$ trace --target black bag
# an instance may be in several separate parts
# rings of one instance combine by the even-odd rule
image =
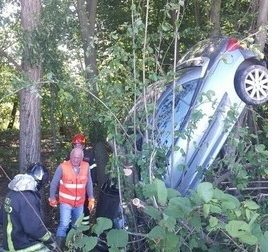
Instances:
[[[111,180],[107,180],[103,185],[101,189],[97,203],[96,210],[96,218],[99,217],[104,217],[108,218],[112,220],[116,218],[120,215],[120,205],[119,190],[116,186]]]

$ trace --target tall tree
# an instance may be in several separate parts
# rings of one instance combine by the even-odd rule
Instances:
[[[258,0],[259,4],[259,9],[257,21],[257,28],[261,29],[260,30],[256,37],[257,43],[259,44],[260,48],[260,50],[263,50],[265,46],[265,43],[267,43],[267,35],[268,17],[268,0]]]
[[[36,44],[37,46],[36,36],[41,14],[41,0],[21,0],[21,22],[24,38],[24,44],[22,62],[22,68],[28,85],[20,91],[20,144],[19,165],[21,172],[30,163],[40,161],[40,149],[41,151],[40,140],[41,136],[40,129],[40,123],[41,119],[40,112],[40,95],[39,95],[41,86],[40,82],[41,74],[41,61],[35,52],[37,52]]]
[[[94,44],[95,26],[96,15],[97,5],[97,0],[77,0],[77,9],[80,26],[81,39],[82,39],[84,54],[84,59],[86,71],[86,78],[88,81],[97,74],[96,56],[96,52]]]
[[[221,4],[221,0],[212,0],[211,5],[210,21],[212,26],[213,27],[211,32],[211,36],[216,36],[220,35],[220,16]]]

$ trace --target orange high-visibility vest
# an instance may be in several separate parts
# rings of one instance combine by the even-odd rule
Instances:
[[[59,192],[59,202],[68,204],[74,207],[77,207],[83,205],[85,200],[86,189],[86,185],[88,180],[89,174],[89,164],[83,160],[80,165],[80,170],[79,174],[76,174],[73,169],[72,165],[70,161],[65,161],[60,165],[62,169],[62,177],[60,181]]]

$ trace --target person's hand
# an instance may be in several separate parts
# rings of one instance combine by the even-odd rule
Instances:
[[[93,209],[95,205],[95,199],[93,198],[89,198],[88,207],[89,211],[91,212]]]
[[[49,204],[50,206],[55,208],[56,206],[57,208],[58,202],[56,199],[50,199],[49,197],[48,201],[49,199]]]

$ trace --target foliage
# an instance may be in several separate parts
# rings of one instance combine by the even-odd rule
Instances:
[[[250,132],[248,128],[237,128],[229,138],[227,145],[236,151],[232,154],[216,160],[204,183],[200,184],[197,190],[185,199],[177,190],[166,188],[162,179],[165,174],[165,150],[154,147],[154,130],[146,119],[153,114],[156,95],[141,100],[143,110],[137,110],[135,118],[131,108],[142,94],[154,89],[159,90],[174,77],[173,65],[174,59],[174,38],[179,37],[178,59],[192,45],[208,36],[213,28],[209,23],[210,0],[193,1],[149,1],[149,13],[145,1],[98,1],[97,33],[94,39],[97,46],[99,76],[89,84],[84,81],[84,69],[81,64],[83,56],[81,48],[80,34],[76,11],[72,1],[43,1],[43,12],[41,28],[34,34],[37,44],[29,49],[34,50],[33,62],[36,56],[42,59],[44,70],[42,96],[43,100],[42,115],[42,125],[44,129],[50,128],[60,142],[62,151],[67,151],[65,144],[76,131],[82,131],[87,135],[93,130],[92,126],[97,124],[97,119],[107,130],[100,133],[117,144],[110,166],[110,175],[116,177],[120,183],[123,199],[130,207],[126,215],[129,229],[116,230],[110,220],[99,218],[91,229],[92,235],[87,237],[83,232],[87,229],[78,223],[77,229],[71,229],[67,239],[70,252],[78,248],[88,252],[100,242],[109,246],[111,251],[133,250],[135,244],[139,244],[138,249],[145,247],[149,251],[267,251],[266,207],[257,203],[243,193],[250,180],[257,177],[267,178],[267,106],[260,108],[255,119],[258,123],[257,132]],[[238,1],[222,1],[222,33],[244,37],[252,30],[257,11],[253,5],[253,1],[242,0]],[[2,105],[2,101],[12,104],[17,99],[15,94],[29,83],[3,60],[0,71],[4,87],[1,91],[1,118],[7,118],[11,111]],[[15,22],[11,22],[10,17],[1,18],[1,24],[11,24],[3,34],[13,34],[9,37],[0,35],[1,45],[14,45],[11,55],[18,57],[24,37],[18,28],[18,17],[15,13]],[[231,181],[241,195],[236,197],[225,192],[217,181],[225,171],[227,166]],[[201,111],[195,110],[188,131],[181,136],[189,141],[203,115]],[[136,186],[117,168],[132,165],[140,178],[134,180]],[[135,133],[135,127],[148,136],[141,150],[136,148],[138,144]],[[131,199],[136,196],[143,202],[137,210],[131,206]],[[213,105],[213,96],[212,92],[205,94],[202,101]],[[173,22],[174,14],[180,11],[181,15],[179,21]],[[228,120],[233,120],[235,109],[229,111]],[[99,92],[94,95],[94,85]],[[175,150],[186,154],[186,150]],[[126,156],[120,147],[126,149]],[[5,5],[1,0],[0,8]],[[59,158],[65,154],[59,152]],[[180,169],[187,169],[181,165]]]
[[[151,184],[145,184],[145,200],[146,204],[136,211],[140,211],[142,216],[148,224],[149,232],[140,234],[148,243],[150,247],[151,251],[176,251],[180,249],[183,251],[192,251],[197,248],[200,251],[217,251],[218,248],[229,251],[254,251],[258,248],[262,251],[266,251],[267,237],[267,231],[263,229],[260,223],[259,205],[252,200],[245,200],[240,202],[236,197],[223,191],[213,187],[211,183],[205,182],[199,184],[196,191],[192,193],[190,197],[182,197],[179,192],[173,189],[166,189],[163,181],[156,180]],[[111,229],[112,225],[111,221],[106,218],[98,218],[97,223],[92,228],[93,235],[88,239],[83,235],[83,238],[78,239],[78,235],[82,235],[81,232],[87,228],[79,224],[77,228],[70,231],[68,237],[70,248],[95,247],[96,241],[100,240],[99,236],[104,232],[110,251],[121,251],[126,247],[129,251],[128,237],[133,240],[133,236],[137,237],[138,234],[129,232],[123,229],[119,230]],[[150,204],[154,200],[153,196],[157,200],[158,206],[154,207]],[[75,243],[70,243],[73,241],[78,241]]]

